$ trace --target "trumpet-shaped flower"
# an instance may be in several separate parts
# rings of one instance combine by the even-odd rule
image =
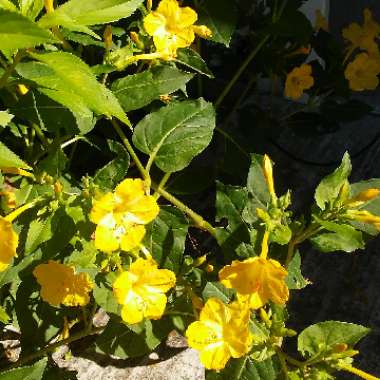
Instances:
[[[355,220],[359,222],[370,224],[374,226],[379,232],[380,230],[380,216],[375,215],[365,210],[347,210],[346,215],[351,219]]]
[[[252,336],[249,330],[248,324],[250,315],[248,307],[244,304],[237,302],[227,305],[216,298],[210,298],[206,303],[201,312],[199,321],[194,322],[187,327],[186,336],[189,346],[199,351],[202,364],[208,369],[220,370],[224,368],[230,358],[237,358],[241,357],[249,352],[252,342]]]
[[[93,284],[87,273],[80,273],[76,274],[73,267],[50,260],[47,264],[40,264],[34,269],[33,273],[41,287],[40,294],[43,300],[53,306],[58,306],[62,304],[66,306],[85,306],[89,301],[89,292],[93,289]]]
[[[346,68],[345,73],[345,77],[349,82],[349,86],[353,91],[357,91],[372,90],[376,89],[379,84],[378,74],[380,73],[380,58],[370,56],[366,53],[361,53],[356,56],[353,62],[349,63]]]
[[[296,100],[300,98],[305,90],[310,89],[314,84],[314,80],[312,76],[312,68],[309,64],[304,64],[299,67],[294,68],[287,76],[285,84],[285,95],[290,98]]]
[[[94,201],[90,216],[90,220],[97,225],[95,232],[95,246],[100,250],[108,253],[120,249],[125,251],[129,251],[139,246],[145,234],[145,229],[144,225],[152,221],[159,214],[159,208],[154,197],[145,194],[144,183],[141,179],[126,179],[117,186],[114,192],[107,193],[99,199]]]
[[[376,198],[380,195],[380,189],[373,188],[369,188],[369,189],[364,190],[359,193],[355,196],[351,198],[346,202],[347,204],[348,205],[352,207],[356,207],[361,205],[366,202],[368,202]]]
[[[364,18],[363,27],[356,23],[351,23],[348,27],[343,29],[342,33],[343,37],[351,43],[351,49],[359,48],[366,51],[370,54],[379,54],[379,49],[375,39],[379,37],[380,31],[380,24],[373,20],[372,14],[370,10],[366,8],[363,12]]]
[[[113,284],[113,291],[118,303],[122,305],[121,317],[127,324],[133,324],[141,322],[144,318],[153,319],[160,319],[164,312],[166,306],[167,300],[165,293],[175,286],[176,278],[174,272],[166,269],[159,269],[157,263],[152,259],[144,259],[140,258],[130,265],[129,270],[120,274]]]
[[[4,217],[0,217],[0,272],[4,271],[8,266],[16,255],[16,251],[18,244],[18,236],[13,229],[11,221]]]
[[[196,34],[204,38],[209,38],[212,34],[210,29],[203,25],[200,26],[194,25],[198,17],[196,12],[191,7],[180,7],[177,0],[161,0],[156,10],[149,13],[144,19],[144,27],[147,33],[153,37],[153,41],[156,48],[157,52],[163,53],[162,58],[167,59],[171,59],[176,57],[177,48],[184,48],[190,46],[193,42]]]
[[[289,291],[285,281],[288,272],[282,267],[280,263],[275,260],[262,257],[254,257],[241,261],[234,260],[231,265],[224,266],[219,273],[219,278],[222,284],[228,288],[235,288],[238,294],[238,298],[248,300],[251,308],[256,309],[260,308],[269,301],[279,304],[285,304],[289,297]],[[263,251],[263,256],[266,256],[266,251]]]

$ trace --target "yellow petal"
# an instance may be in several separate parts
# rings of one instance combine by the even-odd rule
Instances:
[[[92,222],[96,224],[100,223],[103,218],[108,214],[112,213],[114,206],[114,198],[112,193],[107,193],[99,199],[93,201],[93,206],[89,217]]]
[[[100,225],[99,224],[96,228],[95,233],[95,247],[101,251],[108,253],[115,251],[120,248],[120,242],[116,235],[115,236],[114,230]]]
[[[144,25],[144,28],[146,31],[150,36],[166,34],[166,28],[165,30],[166,21],[165,17],[164,17],[160,14],[156,12],[151,12],[145,17],[143,21]]]
[[[231,356],[227,346],[221,342],[216,344],[207,346],[204,350],[201,351],[200,356],[200,360],[203,365],[208,369],[219,370],[223,369],[226,365]]]
[[[143,301],[140,297],[134,296],[129,299],[129,302],[122,307],[121,316],[124,321],[129,324],[133,324],[141,322],[144,318],[144,306]]]
[[[189,325],[186,331],[186,335],[187,341],[189,346],[197,350],[202,350],[208,346],[208,345],[217,343],[222,341],[223,335],[222,327],[218,324],[207,321],[208,322],[200,321],[196,321]]]
[[[0,216],[0,272],[5,270],[11,262],[13,258],[17,255],[16,251],[18,246],[18,235],[14,231],[11,222]]]
[[[121,237],[121,248],[122,250],[127,252],[132,250],[138,247],[144,237],[145,233],[145,227],[140,225],[136,225],[126,229],[126,230],[125,234]]]

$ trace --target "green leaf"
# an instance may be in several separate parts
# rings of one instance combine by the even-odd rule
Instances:
[[[254,380],[277,380],[279,373],[279,366],[276,360],[272,358],[259,362],[252,359],[247,356],[237,359],[231,359],[223,370],[216,372],[207,371],[206,380]]]
[[[65,103],[65,98],[61,92],[58,98],[56,92],[50,92],[51,98],[37,91],[29,91],[26,95],[19,98],[19,102],[9,109],[16,115],[26,121],[41,125],[42,129],[55,133],[62,130],[69,134],[84,134],[90,131],[94,126],[95,122],[93,114],[87,107],[80,104],[71,104],[71,100]],[[57,102],[51,99],[56,97],[61,102]],[[47,89],[42,89],[43,93]],[[63,103],[67,104],[64,107]]]
[[[96,302],[100,307],[108,313],[116,314],[120,314],[121,310],[121,305],[118,304],[114,295],[112,285],[115,280],[117,276],[113,271],[105,275],[103,274],[98,274],[96,277],[96,281],[95,286],[93,290],[93,294]]]
[[[17,12],[17,7],[9,0],[0,0],[0,9],[3,9],[15,12]]]
[[[5,309],[1,306],[0,307],[0,322],[4,324],[7,324],[9,322],[10,318]]]
[[[169,94],[183,87],[187,82],[193,78],[193,74],[187,73],[167,65],[166,65],[156,67],[156,68],[122,78],[115,81],[112,85],[112,90],[118,99],[123,108],[126,112],[144,107],[150,103],[155,99],[158,99],[160,95]]]
[[[43,358],[31,366],[26,366],[14,369],[0,373],[0,380],[41,380],[45,369],[47,364],[47,358]]]
[[[68,160],[66,155],[61,148],[62,147],[58,147],[48,154],[47,157],[42,160],[38,165],[39,170],[48,174],[57,180],[59,178],[66,167]]]
[[[207,66],[207,65],[197,52],[189,48],[184,49],[178,49],[177,54],[176,62],[185,66],[197,72],[210,78],[214,78],[213,74]]]
[[[109,355],[114,355],[122,359],[138,357],[149,353],[160,344],[161,340],[166,337],[172,328],[164,319],[155,322],[147,320],[138,324],[128,326],[111,318],[111,319],[106,328],[96,340],[96,351],[102,353]]]
[[[37,17],[42,10],[44,6],[44,0],[19,0],[19,5],[21,13],[26,16],[33,20]]]
[[[358,249],[363,249],[365,246],[363,239],[362,232],[355,230],[355,228],[347,224],[339,224],[331,222],[319,220],[317,221],[327,230],[332,232],[326,233],[322,233],[314,237],[310,238],[310,240],[316,248],[322,252],[328,252],[339,251],[352,252]]]
[[[193,158],[199,154],[207,147],[211,140],[215,126],[215,112],[212,104],[201,99],[185,101],[178,103],[172,103],[155,112],[148,115],[141,121],[137,125],[134,131],[133,138],[134,145],[141,151],[150,155],[150,160],[155,162],[158,167],[165,172],[173,172],[182,170],[190,163]]]
[[[114,189],[117,184],[126,176],[130,163],[130,159],[129,155],[124,146],[117,142],[112,140],[107,141],[109,147],[111,151],[117,154],[117,157],[111,161],[102,168],[97,171],[94,177],[94,183],[104,189]]]
[[[25,244],[25,254],[33,253],[39,246],[41,244],[49,240],[52,236],[51,223],[52,217],[50,216],[43,219],[36,219],[31,221],[28,231]]]
[[[301,289],[305,287],[310,284],[311,284],[311,282],[304,278],[301,271],[301,257],[299,251],[296,251],[296,252],[289,264],[288,269],[287,267],[288,273],[288,274],[285,281],[289,289]]]
[[[332,203],[338,196],[342,186],[344,184],[351,172],[352,167],[351,164],[349,154],[346,152],[343,157],[341,165],[332,173],[327,176],[321,181],[316,190],[315,195],[315,199],[317,204],[322,211],[326,208],[326,203]]]
[[[234,32],[237,19],[237,12],[236,5],[229,0],[204,0],[200,8],[198,24],[204,24],[210,28],[212,32],[212,36],[210,39],[215,42],[221,43],[228,47],[230,43],[233,32]]]
[[[242,242],[250,243],[250,237],[249,230],[242,216],[242,213],[247,203],[248,197],[248,193],[245,188],[225,185],[217,181],[216,208],[216,221],[220,223],[223,219],[227,219],[228,224],[225,228],[217,227],[217,239],[218,243],[226,253],[230,255]]]
[[[6,146],[0,141],[0,168],[15,168],[32,169],[23,161],[14,153]]]
[[[267,206],[270,201],[270,195],[264,175],[263,168],[263,155],[253,154],[251,156],[251,164],[248,175],[247,181],[248,197],[248,201],[243,213],[244,220],[248,223],[252,224],[258,221],[256,209],[259,208],[267,211]]]
[[[108,23],[124,18],[128,17],[133,14],[136,10],[143,2],[143,0],[98,0],[95,2],[92,0],[70,0],[57,8],[52,12],[44,15],[39,21],[39,25],[45,28],[49,28],[56,25],[63,26],[71,30],[87,33],[94,36],[98,36],[87,26]]]
[[[209,298],[217,298],[224,302],[225,303],[229,303],[232,299],[236,293],[234,289],[230,289],[225,287],[224,285],[219,282],[207,282],[207,283],[202,292],[202,296],[206,302]]]
[[[181,267],[185,248],[185,243],[189,225],[188,221],[182,212],[177,208],[170,206],[160,206],[160,212],[156,219],[148,226],[148,230],[146,236],[146,245],[152,254],[154,258],[160,267],[166,268],[178,273]]]
[[[41,28],[28,18],[18,13],[2,9],[0,9],[0,50],[6,53],[13,52],[19,49],[35,47],[36,46],[45,43],[56,43],[57,41],[53,35],[48,31]]]
[[[12,119],[13,119],[14,115],[11,114],[6,111],[0,111],[0,126],[5,127],[9,124]]]
[[[311,357],[318,354],[328,354],[336,345],[345,344],[350,347],[354,346],[357,342],[369,333],[370,329],[360,325],[337,321],[328,321],[315,324],[308,327],[299,334],[298,339],[298,349],[304,357]]]
[[[29,53],[40,62],[21,63],[16,67],[17,73],[27,79],[35,82],[40,86],[45,87],[39,91],[70,109],[76,117],[81,114],[84,117],[89,117],[88,109],[99,115],[104,115],[110,118],[114,116],[130,126],[129,121],[121,107],[117,99],[110,90],[96,80],[95,76],[88,65],[79,58],[69,53],[63,52],[54,52],[42,54]]]

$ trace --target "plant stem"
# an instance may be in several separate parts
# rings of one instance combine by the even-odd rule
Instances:
[[[358,376],[363,379],[368,380],[380,380],[379,378],[365,372],[359,369],[352,366],[343,364],[344,365],[340,365],[339,368],[347,372],[349,372]]]
[[[49,143],[46,138],[43,132],[39,126],[35,123],[31,123],[32,128],[34,129],[44,148],[47,149],[49,147]]]
[[[195,212],[179,200],[169,193],[163,189],[156,186],[152,183],[152,187],[161,195],[167,200],[178,208],[190,217],[195,223],[195,225],[201,229],[208,231],[212,236],[216,237],[216,229],[201,216]]]
[[[158,185],[158,189],[164,188],[170,177],[172,173],[165,173]],[[160,195],[157,190],[153,196],[155,197],[156,201],[157,200],[159,199]]]
[[[239,79],[242,74],[253,59],[261,49],[263,46],[268,40],[270,36],[266,35],[255,48],[248,56],[239,68],[233,77],[224,89],[218,98],[215,103],[215,108],[218,108],[224,99],[226,95],[230,92],[231,89],[236,83]]]
[[[287,380],[289,379],[288,372],[287,363],[286,365],[286,360],[281,351],[277,351],[278,356],[281,366],[282,371],[284,376],[284,379]]]
[[[237,143],[235,139],[222,129],[217,127],[216,126],[215,130],[228,140],[234,145],[235,145],[238,150],[247,157],[250,158],[250,154],[249,154],[243,149],[239,143]]]
[[[7,67],[7,68],[3,74],[0,79],[0,89],[4,87],[6,84],[8,79],[17,65],[20,61],[24,55],[24,50],[20,50],[15,56],[11,65]]]
[[[91,331],[82,331],[69,337],[69,338],[59,341],[49,345],[42,349],[36,352],[21,358],[15,363],[7,367],[6,370],[18,367],[27,363],[33,360],[44,356],[50,352],[63,345],[68,344],[81,339],[87,336],[95,334],[105,329],[103,327],[93,328]]]
[[[111,121],[113,126],[115,130],[118,134],[130,155],[132,159],[135,163],[140,173],[144,179],[145,180],[150,180],[150,177],[134,150],[128,139],[116,120],[112,119]]]

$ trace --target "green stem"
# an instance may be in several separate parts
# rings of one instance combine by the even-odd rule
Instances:
[[[170,177],[172,173],[165,173],[158,185],[158,189],[164,188],[166,184],[170,178]],[[160,195],[157,190],[154,195],[157,201],[159,199]]]
[[[7,68],[3,74],[0,79],[0,89],[4,87],[6,85],[7,81],[15,68],[20,61],[24,55],[24,50],[20,50],[15,56],[11,65],[7,67]]]
[[[134,150],[128,139],[123,131],[120,127],[116,120],[112,119],[111,121],[113,126],[115,130],[118,134],[130,155],[132,159],[135,163],[140,173],[144,179],[145,180],[150,181],[150,177]]]
[[[248,56],[239,68],[233,77],[224,89],[218,98],[215,103],[215,108],[218,108],[224,99],[225,97],[236,83],[247,67],[263,46],[268,40],[270,36],[266,35],[255,48]]]
[[[31,123],[32,128],[34,129],[39,139],[41,140],[42,144],[46,150],[49,146],[49,143],[46,138],[42,130],[37,124],[33,123]]]
[[[282,352],[281,351],[277,351],[278,356],[280,363],[282,371],[284,375],[284,379],[287,380],[289,379],[288,372],[287,363],[286,365],[286,360]]]
[[[217,127],[214,129],[219,133],[232,143],[232,144],[236,146],[239,151],[243,153],[246,157],[250,158],[250,155],[243,149],[239,143],[237,143],[235,139],[222,129]]]
[[[6,370],[12,369],[18,367],[43,356],[63,345],[68,344],[81,339],[87,336],[93,335],[105,329],[103,327],[93,328],[91,331],[82,331],[69,337],[69,338],[53,343],[42,349],[36,352],[21,358],[15,363],[7,367]]]
[[[182,211],[187,215],[194,221],[196,226],[201,229],[208,231],[212,236],[216,237],[216,229],[201,216],[195,212],[183,203],[178,199],[163,189],[156,186],[153,183],[152,186],[159,194]]]

